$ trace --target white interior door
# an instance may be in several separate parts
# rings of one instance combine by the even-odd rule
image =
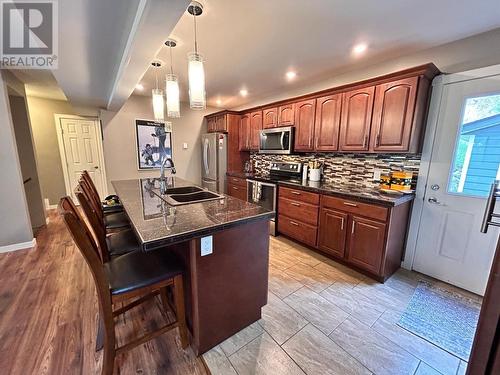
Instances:
[[[499,176],[500,154],[500,75],[493,75],[488,77],[453,83],[444,86],[432,153],[419,230],[413,269],[481,295],[484,293],[498,235],[498,230],[493,228],[486,234],[480,233],[481,222],[490,185]]]
[[[74,199],[74,189],[77,185],[80,177],[83,171],[87,170],[91,177],[101,197],[105,194],[104,189],[104,178],[98,146],[100,148],[98,127],[95,120],[86,119],[67,118],[61,117],[60,122],[62,133],[64,159],[62,162],[67,164],[67,173],[69,188]]]

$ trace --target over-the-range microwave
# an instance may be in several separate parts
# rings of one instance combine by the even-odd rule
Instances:
[[[277,128],[265,129],[260,131],[259,153],[272,154],[290,154],[293,152],[294,136],[294,127],[279,127]]]

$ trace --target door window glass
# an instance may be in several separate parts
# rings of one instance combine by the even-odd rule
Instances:
[[[459,131],[449,178],[448,193],[479,197],[487,197],[493,180],[500,179],[500,94],[467,98],[464,104],[462,122]]]

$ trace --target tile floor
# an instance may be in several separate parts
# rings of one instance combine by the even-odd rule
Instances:
[[[449,374],[465,374],[466,363],[438,347],[396,325],[420,279],[442,284],[423,275],[401,269],[384,284],[378,283],[342,265],[282,237],[271,238],[270,249],[269,290],[268,304],[263,308],[262,319],[246,328],[205,354],[204,359],[213,375],[230,375],[271,374],[275,375],[314,374],[414,374],[418,375]],[[461,291],[474,299],[479,297]]]

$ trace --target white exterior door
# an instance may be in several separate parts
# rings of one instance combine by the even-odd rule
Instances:
[[[481,295],[484,293],[498,237],[498,230],[492,227],[487,234],[480,233],[480,229],[488,192],[491,184],[499,175],[500,155],[500,74],[487,77],[446,84],[444,86],[425,192],[413,268],[420,272]]]
[[[105,181],[100,154],[100,144],[97,120],[59,117],[60,127],[62,134],[63,147],[62,151],[64,159],[66,159],[61,161],[67,165],[67,178],[66,185],[74,199],[74,190],[77,185],[83,171],[87,170],[91,177],[101,197],[105,195],[104,185]]]

